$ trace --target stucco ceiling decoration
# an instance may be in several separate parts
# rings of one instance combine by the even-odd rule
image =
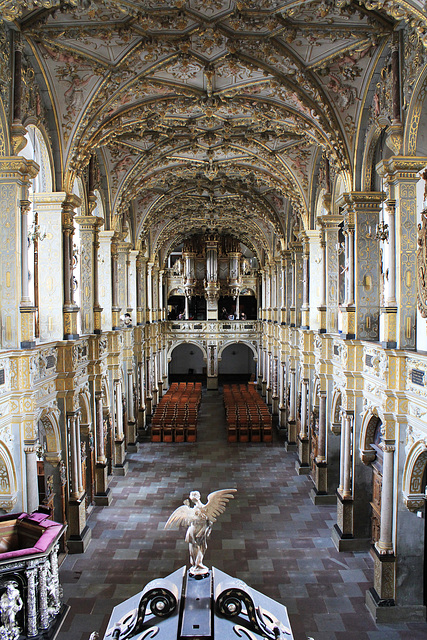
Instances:
[[[285,199],[292,203],[292,211],[306,218],[311,191],[309,177],[321,154],[327,154],[333,171],[351,170],[357,125],[371,71],[384,43],[390,39],[395,23],[389,16],[412,21],[421,36],[427,22],[418,8],[419,2],[320,0],[309,2],[262,0],[102,0],[72,1],[60,4],[54,0],[18,1],[0,0],[2,15],[20,17],[20,27],[43,69],[55,102],[61,137],[66,141],[63,161],[68,173],[67,189],[84,169],[92,153],[99,149],[110,173],[112,216],[125,217],[132,201],[138,229],[144,234],[162,214],[164,229],[177,210],[172,201],[178,201],[188,234],[195,219],[194,200],[183,183],[174,191],[168,179],[171,174],[184,180],[206,180],[214,185],[213,200],[219,199],[221,180],[231,201],[239,191],[231,184],[240,177],[255,175],[262,188],[251,191],[251,213],[276,233],[283,234],[288,225],[283,215]],[[262,190],[269,189],[274,197],[267,206]]]

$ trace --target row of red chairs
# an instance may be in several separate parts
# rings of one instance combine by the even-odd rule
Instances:
[[[151,423],[151,438],[152,442],[195,442],[197,438],[197,421],[202,389],[201,383],[173,383],[166,394],[162,398],[158,404]]]
[[[224,385],[224,402],[226,414],[227,428],[227,438],[229,442],[272,442],[272,418],[265,403],[253,385],[233,384],[231,385]]]

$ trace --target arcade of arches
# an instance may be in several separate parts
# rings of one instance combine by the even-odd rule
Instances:
[[[332,539],[339,550],[371,549],[376,572],[366,601],[373,616],[426,620],[425,520],[427,441],[427,23],[425,3],[420,0],[178,0],[42,0],[0,0],[0,326],[0,507],[4,513],[34,510],[42,502],[56,520],[68,522],[68,551],[83,554],[89,540],[88,513],[92,505],[109,505],[111,476],[126,473],[126,452],[135,450],[172,375],[200,377],[208,390],[217,389],[221,375],[252,374],[273,415],[285,449],[297,457],[297,472],[311,476],[313,502],[338,505]]]

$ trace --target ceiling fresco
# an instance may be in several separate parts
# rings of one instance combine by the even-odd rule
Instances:
[[[170,249],[188,235],[216,229],[232,234],[259,251],[272,252],[273,237],[285,242],[291,214],[296,224],[307,225],[315,194],[325,185],[325,176],[344,172],[351,177],[362,115],[375,68],[393,36],[397,19],[411,20],[424,38],[422,17],[415,3],[331,1],[298,2],[266,0],[219,0],[71,1],[55,8],[55,0],[40,1],[38,9],[32,3],[0,0],[0,9],[19,25],[21,36],[55,106],[58,136],[63,142],[64,189],[71,190],[73,181],[85,168],[94,152],[108,179],[111,227],[119,230],[122,220],[132,215],[136,237],[149,243],[153,251]]]

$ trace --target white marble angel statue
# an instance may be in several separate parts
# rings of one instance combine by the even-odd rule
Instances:
[[[224,489],[209,493],[206,505],[201,502],[199,491],[192,491],[189,495],[189,500],[185,500],[183,505],[177,508],[171,515],[166,523],[164,528],[178,528],[182,526],[187,526],[185,541],[189,543],[190,565],[190,575],[199,575],[207,572],[210,570],[202,563],[207,546],[207,539],[211,532],[213,524],[219,515],[224,512],[226,505],[230,499],[234,498],[233,494],[237,489]],[[190,501],[195,504],[192,508],[190,505]]]

